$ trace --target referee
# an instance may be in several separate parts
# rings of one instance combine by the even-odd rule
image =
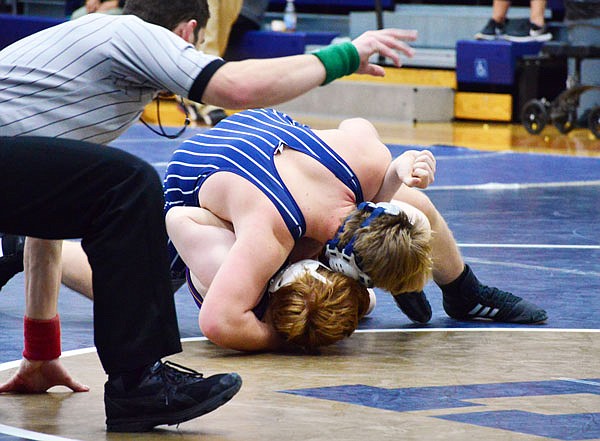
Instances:
[[[221,58],[199,52],[194,47],[195,42],[203,39],[203,30],[210,16],[206,0],[127,0],[121,16],[90,14],[31,35],[0,51],[0,137],[38,136],[79,140],[102,144],[111,142],[138,120],[145,107],[159,92],[164,91],[224,108],[241,108],[271,106],[294,98],[312,89],[354,72],[383,77],[383,67],[368,63],[371,55],[378,53],[400,65],[398,51],[411,56],[414,51],[402,40],[415,40],[416,32],[391,29],[366,32],[352,42],[328,47],[315,53],[272,59],[248,60],[225,63]],[[27,286],[26,319],[47,321],[56,318],[61,246],[59,241],[28,237],[25,245]],[[107,293],[107,301],[95,304],[95,340],[99,353],[126,355],[132,346],[125,341],[117,343],[120,351],[110,347],[112,333],[126,335],[133,322],[110,323],[112,297],[132,295],[128,292]],[[136,318],[136,302],[130,302],[125,312]],[[107,355],[102,360],[105,366],[117,360]],[[142,325],[139,333],[151,332]],[[42,160],[32,156],[32,165]],[[165,357],[175,351],[165,349]],[[125,425],[121,429],[136,430]]]

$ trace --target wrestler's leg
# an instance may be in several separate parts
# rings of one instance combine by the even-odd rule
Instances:
[[[404,186],[395,194],[394,199],[405,202],[421,210],[428,217],[432,230],[432,243],[433,278],[438,284],[448,283],[456,279],[462,272],[464,265],[459,251],[452,234],[443,218],[428,197],[421,191]],[[415,323],[422,324],[429,322],[432,316],[431,307],[423,291],[398,294],[394,296],[395,303],[409,319]]]
[[[441,285],[449,283],[456,279],[462,272],[464,268],[464,263],[453,235],[444,219],[427,196],[422,191],[404,186],[403,185],[393,198],[408,203],[419,209],[426,215],[430,222],[432,230],[432,238],[433,278],[436,283]]]
[[[62,272],[61,283],[73,290],[83,295],[88,298],[93,300],[92,277],[92,272],[86,255],[81,246],[80,242],[76,241],[64,241],[62,248]]]
[[[480,318],[489,319],[500,322],[519,323],[537,323],[545,321],[547,317],[546,312],[538,306],[508,292],[480,283],[470,267],[464,263],[452,234],[445,221],[429,199],[423,192],[408,187],[404,187],[394,196],[398,199],[411,204],[425,213],[429,219],[432,227],[433,278],[442,291],[444,309],[449,316],[458,319],[476,319]],[[409,306],[423,312],[428,305],[423,304],[426,299],[422,296],[413,297]],[[396,300],[399,305],[404,312],[403,305]],[[409,296],[405,299],[411,300]]]

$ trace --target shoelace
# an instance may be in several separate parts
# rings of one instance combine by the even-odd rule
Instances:
[[[195,370],[179,364],[169,361],[161,363],[163,367],[161,370],[164,375],[166,375],[165,380],[171,380],[179,383],[187,378],[191,377],[196,378],[203,378],[203,374]]]
[[[488,302],[493,301],[494,307],[502,310],[505,306],[514,304],[520,300],[519,298],[508,292],[499,290],[498,288],[486,286],[487,285],[480,285],[480,289],[479,294],[481,298]]]
[[[191,377],[194,378],[203,378],[203,374],[185,366],[170,361],[160,362],[160,367],[153,374],[158,375],[163,379],[166,391],[165,398],[165,405],[169,406],[170,398],[176,393],[178,385],[184,382]]]

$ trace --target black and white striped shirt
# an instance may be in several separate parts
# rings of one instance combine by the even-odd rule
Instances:
[[[19,136],[30,135],[71,138],[105,144],[115,139],[140,117],[141,113],[157,92],[163,90],[187,97],[192,90],[195,97],[201,97],[205,87],[212,74],[223,62],[220,58],[199,52],[194,47],[172,32],[162,27],[150,24],[132,15],[117,16],[100,14],[90,14],[81,18],[52,27],[25,38],[0,51],[0,136]]]

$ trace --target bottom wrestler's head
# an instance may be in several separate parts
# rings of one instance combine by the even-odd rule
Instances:
[[[267,314],[268,320],[279,334],[288,342],[312,353],[316,352],[319,347],[329,345],[351,335],[357,329],[360,319],[369,311],[370,297],[367,288],[352,278],[330,270],[318,261],[310,260],[303,260],[287,267],[274,278],[269,286],[270,304]]]

